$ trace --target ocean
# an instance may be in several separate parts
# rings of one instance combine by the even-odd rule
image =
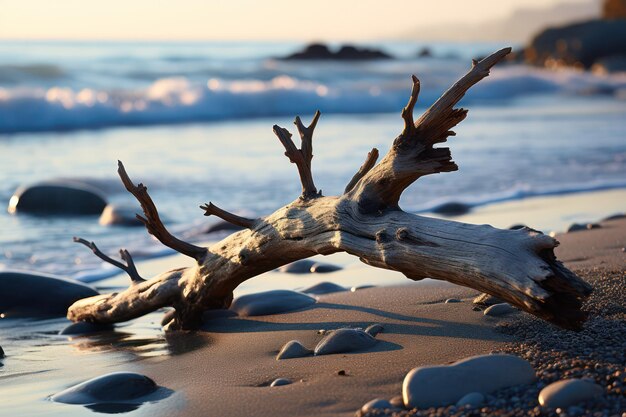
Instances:
[[[144,181],[171,231],[190,239],[209,240],[207,236],[191,235],[216,219],[206,219],[198,206],[210,200],[225,209],[247,215],[265,215],[298,197],[300,188],[296,169],[286,158],[271,129],[275,123],[293,130],[293,117],[300,114],[306,122],[317,108],[323,113],[315,133],[313,169],[316,184],[327,195],[339,194],[373,146],[385,152],[402,128],[400,112],[409,95],[411,73],[420,77],[422,87],[416,111],[421,112],[470,67],[471,60],[507,45],[437,43],[428,45],[434,56],[418,58],[416,53],[426,45],[418,42],[369,42],[397,57],[393,60],[360,62],[295,62],[276,59],[301,48],[301,43],[205,42],[41,42],[1,41],[0,46],[0,202],[6,205],[17,187],[55,178],[81,179],[102,189],[111,203],[138,206],[116,177],[117,159],[122,160],[134,182]],[[500,65],[468,94],[461,104],[471,111],[448,144],[461,171],[422,178],[404,193],[401,203],[403,210],[426,214],[439,204],[452,201],[480,205],[547,195],[626,188],[626,74],[603,76],[569,70],[551,71],[519,65]],[[3,209],[0,213],[0,268],[48,272],[90,281],[117,273],[71,240],[73,235],[96,241],[109,254],[123,245],[139,259],[172,253],[149,237],[143,228],[100,226],[97,217],[44,217],[10,214]]]

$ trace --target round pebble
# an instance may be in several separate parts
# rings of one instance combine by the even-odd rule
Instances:
[[[517,311],[514,307],[507,303],[502,303],[498,304],[495,304],[485,309],[483,315],[488,316],[495,317],[504,316]]]
[[[456,404],[457,407],[465,407],[469,406],[473,408],[480,406],[485,400],[485,396],[481,393],[477,392],[473,392],[463,396]]]
[[[158,388],[154,381],[144,375],[128,372],[116,372],[97,377],[78,384],[51,396],[52,401],[69,404],[88,404],[111,403],[133,400],[155,392]]]
[[[314,353],[316,355],[320,355],[350,352],[365,349],[374,346],[376,343],[376,339],[361,329],[342,328],[334,331],[322,339],[315,348]]]
[[[387,400],[385,399],[378,398],[370,401],[365,404],[361,407],[361,411],[362,413],[366,413],[375,410],[383,410],[393,408],[392,404]]]
[[[604,393],[604,389],[600,386],[588,380],[582,379],[566,379],[552,383],[541,390],[539,394],[538,401],[543,406],[551,408],[565,408],[600,396]]]
[[[270,387],[282,386],[291,384],[292,383],[291,380],[284,378],[276,378],[270,385]]]
[[[445,299],[445,303],[459,303],[462,301],[456,298],[450,298],[446,300]]]
[[[365,329],[365,332],[374,337],[378,334],[384,330],[384,326],[380,324],[372,324]]]
[[[237,298],[232,303],[230,309],[235,311],[240,317],[269,315],[301,309],[315,303],[315,298],[300,292],[285,290],[273,290],[264,292],[245,295]]]
[[[276,356],[276,360],[289,359],[294,358],[298,358],[308,356],[314,352],[312,350],[308,349],[304,346],[298,340],[293,340],[288,342],[284,345]]]
[[[407,408],[424,408],[451,405],[456,403],[467,394],[476,392],[487,394],[502,388],[518,385],[532,383],[535,379],[535,372],[530,363],[523,359],[513,355],[500,354],[471,357],[450,365],[417,367],[410,371],[404,379],[402,390],[404,403]]]
[[[300,291],[307,294],[317,295],[321,295],[339,292],[347,291],[347,288],[341,286],[334,283],[328,282],[321,282],[305,289]]]
[[[336,265],[319,263],[315,263],[315,264],[311,266],[310,271],[312,273],[328,273],[338,271],[342,269],[342,267]]]

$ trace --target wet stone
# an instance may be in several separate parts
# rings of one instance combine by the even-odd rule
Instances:
[[[157,386],[154,381],[144,375],[128,372],[115,372],[94,378],[69,388],[51,396],[52,401],[68,404],[83,404],[114,403],[135,400],[153,393],[157,390]]]

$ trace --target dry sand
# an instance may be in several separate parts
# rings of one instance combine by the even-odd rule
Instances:
[[[207,345],[198,350],[157,363],[142,362],[141,371],[185,397],[184,408],[175,408],[164,401],[158,409],[160,415],[203,416],[255,415],[262,416],[352,415],[366,402],[376,397],[389,398],[400,394],[401,383],[406,373],[415,366],[430,364],[445,364],[468,356],[500,350],[519,340],[495,330],[500,319],[484,317],[480,312],[472,311],[471,297],[477,292],[445,284],[416,284],[338,293],[323,296],[315,307],[304,311],[260,317],[219,319],[207,323],[202,335],[208,339]],[[603,228],[557,236],[562,243],[557,254],[572,268],[624,268],[626,239],[626,219],[602,223]],[[275,361],[275,354],[286,341],[297,339],[310,348],[321,339],[316,330],[346,327],[363,327],[373,323],[382,323],[386,330],[376,338],[380,341],[373,349],[363,352]],[[294,384],[278,387],[268,387],[271,381],[278,377],[290,378]],[[444,304],[445,299],[451,297],[462,298],[462,303]],[[347,376],[337,375],[342,369]]]

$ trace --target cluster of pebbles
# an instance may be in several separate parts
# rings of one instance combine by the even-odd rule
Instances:
[[[514,355],[528,362],[535,371],[536,379],[532,382],[510,386],[486,394],[472,393],[472,397],[448,406],[421,407],[410,409],[404,408],[403,397],[395,397],[388,401],[379,399],[371,401],[357,412],[358,416],[512,416],[559,416],[626,417],[626,271],[609,271],[590,270],[576,272],[594,285],[594,292],[584,308],[591,314],[582,332],[562,330],[527,314],[516,314],[508,317],[496,325],[497,330],[517,337],[521,342],[510,343],[502,351],[493,353]],[[488,305],[499,300],[489,300]]]

